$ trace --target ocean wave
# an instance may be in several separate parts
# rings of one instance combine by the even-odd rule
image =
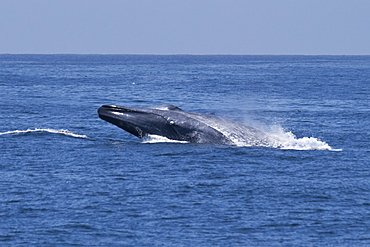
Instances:
[[[35,128],[37,129],[18,130],[9,131],[0,133],[0,135],[5,135],[20,134],[24,134],[36,132],[44,132],[56,134],[60,134],[77,138],[89,138],[88,136],[74,133],[68,130],[64,129],[41,129]]]

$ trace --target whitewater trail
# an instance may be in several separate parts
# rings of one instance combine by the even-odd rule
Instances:
[[[36,128],[36,129],[18,130],[9,131],[0,133],[0,135],[24,134],[38,132],[45,132],[55,134],[59,134],[72,137],[79,138],[89,138],[88,136],[74,133],[68,130],[64,129],[41,129]]]

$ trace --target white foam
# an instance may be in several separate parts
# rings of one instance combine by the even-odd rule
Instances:
[[[143,143],[189,143],[186,141],[182,141],[169,139],[165,137],[157,135],[148,135],[143,138]]]
[[[88,138],[88,136],[84,135],[76,134],[68,130],[64,129],[39,129],[35,128],[37,129],[18,130],[4,132],[0,133],[0,135],[18,134],[22,134],[36,132],[46,132],[56,134],[61,134],[77,138]]]
[[[270,138],[268,144],[266,145],[275,148],[283,149],[302,150],[323,150],[338,151],[342,151],[342,149],[334,149],[327,143],[316,138],[312,137],[306,137],[298,138],[290,131],[286,132],[282,127],[275,126],[272,131],[267,133]]]

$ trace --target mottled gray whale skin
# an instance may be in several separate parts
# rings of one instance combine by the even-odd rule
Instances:
[[[132,134],[140,138],[150,135],[156,135],[165,137],[172,140],[184,141],[192,143],[233,144],[237,142],[242,142],[249,145],[258,145],[265,141],[267,137],[265,133],[257,129],[229,120],[219,117],[211,115],[182,111],[184,110],[172,105],[167,104],[159,106],[138,108],[110,105],[103,105],[98,110],[99,117],[104,120],[115,125]]]

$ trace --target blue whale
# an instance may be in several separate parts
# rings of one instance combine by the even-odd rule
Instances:
[[[201,143],[224,144],[230,145],[237,144],[256,146],[265,146],[269,141],[268,135],[261,130],[236,122],[216,116],[191,112],[187,112],[173,105],[165,105],[150,107],[129,107],[110,105],[103,105],[98,110],[99,117],[104,120],[115,125],[132,134],[140,138],[143,138],[149,135],[156,135],[165,137],[172,140],[184,141],[192,143]]]

